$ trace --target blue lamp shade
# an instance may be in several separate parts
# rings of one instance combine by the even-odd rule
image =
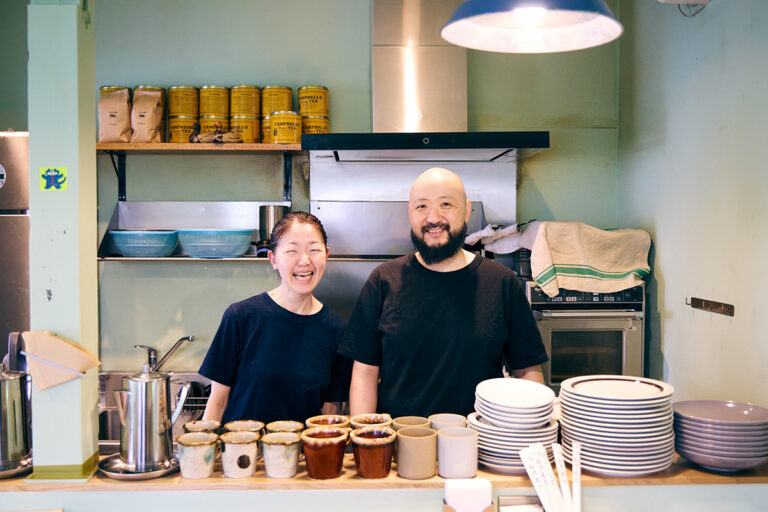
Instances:
[[[598,46],[615,40],[622,34],[623,28],[603,0],[468,0],[458,6],[451,18],[441,31],[442,38],[455,45],[479,50],[510,53],[549,53],[570,51]]]

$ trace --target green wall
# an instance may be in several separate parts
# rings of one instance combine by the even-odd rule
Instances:
[[[371,2],[357,0],[291,1],[278,2],[235,0],[208,2],[201,0],[132,1],[100,0],[96,7],[96,89],[105,84],[139,85],[284,84],[295,88],[306,83],[321,83],[330,89],[330,119],[332,132],[369,132],[371,128]],[[468,51],[469,129],[473,131],[551,129],[553,147],[528,159],[521,165],[518,219],[579,220],[602,227],[616,227],[616,180],[618,43],[596,49],[549,56],[516,56]],[[276,277],[267,263],[100,263],[101,357],[106,370],[137,368],[143,356],[131,347],[138,342],[156,346],[164,353],[179,336],[193,334],[200,341],[176,353],[170,368],[197,369],[228,303],[276,286]],[[128,156],[128,200],[279,200],[281,191],[280,158],[256,156]],[[99,203],[100,235],[105,229],[116,202],[116,180],[107,156],[99,157]],[[307,184],[300,170],[301,158],[294,168],[294,205],[307,208]]]
[[[768,31],[764,28],[768,15],[768,1],[742,0],[735,2],[713,1],[693,19],[682,16],[675,6],[651,2],[622,2],[622,18],[627,30],[621,41],[619,170],[619,224],[647,229],[655,242],[652,277],[650,284],[651,371],[675,386],[677,399],[728,399],[768,404],[768,350],[764,322],[768,315],[768,304],[764,299],[768,278],[761,270],[768,250],[768,171],[768,149],[763,131],[768,123]],[[735,304],[734,318],[692,309],[684,303],[691,296]]]

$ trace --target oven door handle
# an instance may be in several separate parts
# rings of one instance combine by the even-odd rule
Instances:
[[[578,311],[540,311],[541,317],[543,319],[558,318],[585,318],[608,319],[625,319],[634,320],[643,318],[643,312],[639,311],[590,311],[586,310]]]

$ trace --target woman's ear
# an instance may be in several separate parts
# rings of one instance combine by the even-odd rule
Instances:
[[[273,269],[277,269],[277,265],[275,255],[273,251],[272,250],[268,250],[267,256],[273,268]]]

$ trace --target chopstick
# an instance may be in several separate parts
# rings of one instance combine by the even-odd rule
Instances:
[[[573,512],[581,512],[581,449],[582,447],[580,442],[574,441],[572,444],[572,466],[573,488]]]
[[[567,511],[574,511],[574,506],[568,481],[562,449],[561,445],[557,443],[553,443],[551,446],[555,460],[563,502]]]

